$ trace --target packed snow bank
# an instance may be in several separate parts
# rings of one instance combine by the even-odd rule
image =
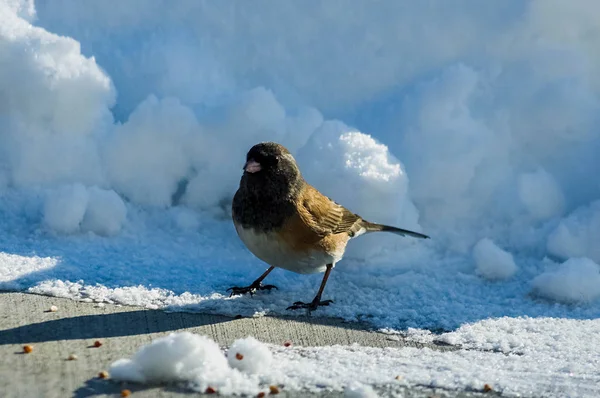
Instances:
[[[600,262],[597,246],[600,154],[599,48],[598,5],[584,2],[569,4],[541,0],[478,5],[465,2],[433,8],[413,1],[380,1],[376,6],[335,2],[306,6],[284,1],[265,7],[259,5],[182,1],[173,6],[162,0],[124,2],[116,7],[99,0],[42,0],[38,1],[0,0],[0,88],[6,100],[0,103],[0,251],[16,259],[3,265],[2,275],[15,275],[8,283],[32,291],[161,308],[165,307],[232,314],[285,313],[289,303],[312,296],[319,280],[276,271],[267,280],[286,288],[251,298],[228,298],[222,293],[231,285],[248,284],[266,267],[243,249],[227,216],[247,149],[258,141],[275,140],[291,148],[308,180],[334,199],[367,218],[422,231],[434,238],[426,242],[385,234],[374,234],[351,241],[347,258],[336,267],[325,292],[336,304],[319,310],[326,315],[370,322],[379,327],[452,329],[491,315],[598,318],[600,309],[595,303],[564,306],[531,299],[532,280],[545,272],[543,258],[551,254],[565,260],[581,256]],[[492,285],[475,274],[473,248],[484,236],[513,255],[520,272],[512,273],[509,258],[488,247],[506,278]],[[21,274],[20,257],[58,258],[54,267]]]
[[[94,136],[112,125],[112,116],[109,109],[115,102],[115,91],[110,79],[96,63],[94,59],[82,56],[79,42],[71,38],[56,35],[31,24],[21,17],[24,11],[32,18],[32,2],[2,1],[0,5],[0,56],[3,66],[0,72],[0,84],[5,100],[0,105],[0,147],[1,163],[8,169],[11,184],[20,187],[35,185],[54,186],[60,183],[102,183],[102,170]]]
[[[442,351],[425,348],[375,348],[358,346],[292,347],[266,345],[250,338],[236,341],[227,351],[238,355],[245,348],[245,354],[250,354],[258,349],[273,356],[272,362],[266,363],[264,354],[245,357],[241,360],[253,361],[252,370],[261,369],[260,375],[242,372],[229,367],[224,354],[211,339],[185,332],[173,334],[157,339],[137,352],[131,359],[120,359],[110,367],[111,378],[154,384],[159,381],[182,382],[190,388],[202,392],[211,387],[221,394],[256,394],[261,391],[268,392],[271,384],[288,391],[308,391],[312,392],[343,391],[347,397],[376,397],[376,389],[383,388],[388,391],[403,387],[423,386],[461,391],[468,390],[482,391],[486,383],[502,395],[559,397],[564,396],[594,397],[600,392],[600,378],[596,366],[600,343],[597,331],[600,325],[598,320],[579,321],[544,318],[499,318],[466,325],[451,333],[441,335],[437,339],[470,350]],[[539,371],[539,363],[544,363],[544,372]]]
[[[533,286],[534,292],[541,297],[551,300],[570,304],[587,303],[594,301],[600,297],[600,266],[591,260],[586,258],[571,258],[555,269],[549,270],[533,279]]]
[[[476,264],[476,269],[478,273],[486,279],[495,280],[505,279],[514,275],[517,270],[517,267],[511,254],[508,252],[500,248],[490,239],[484,238],[477,243],[473,249],[473,258]]]

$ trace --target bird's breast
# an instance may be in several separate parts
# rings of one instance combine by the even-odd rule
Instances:
[[[270,265],[282,268],[293,272],[305,274],[312,273],[324,272],[328,264],[334,264],[341,259],[343,252],[338,255],[334,253],[330,253],[323,249],[317,245],[313,247],[300,250],[285,239],[286,236],[275,230],[265,232],[251,228],[246,228],[238,223],[235,223],[236,230],[240,238],[249,250],[258,258]]]

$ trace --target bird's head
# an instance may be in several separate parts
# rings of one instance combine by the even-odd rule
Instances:
[[[301,174],[295,159],[285,147],[275,142],[263,142],[253,146],[247,153],[242,181],[249,185],[276,186],[282,188],[287,187],[291,188],[302,180]]]

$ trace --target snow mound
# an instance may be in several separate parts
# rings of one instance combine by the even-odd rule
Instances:
[[[166,207],[171,206],[171,197],[176,190],[178,182],[188,174],[190,165],[187,153],[190,135],[199,129],[198,122],[189,108],[180,104],[179,100],[171,98],[160,100],[151,95],[133,111],[126,123],[117,126],[104,147],[105,162],[109,177],[114,187],[135,203],[151,206]]]
[[[368,135],[355,130],[338,121],[326,121],[316,130],[307,143],[299,152],[297,158],[301,170],[307,181],[333,200],[370,221],[392,225],[417,231],[422,230],[418,224],[418,213],[409,196],[409,181],[402,165],[389,151],[387,147]],[[378,234],[378,236],[365,236],[349,245],[347,257],[367,258],[382,252],[382,246],[400,245],[404,240],[397,237]]]
[[[167,382],[190,381],[198,379],[209,384],[218,380],[229,370],[227,361],[219,347],[215,342],[207,337],[185,332],[171,334],[155,340],[151,343],[143,347],[130,359],[120,359],[113,363],[110,368],[111,377],[116,380],[133,381],[142,383],[157,382]]]
[[[540,297],[555,301],[569,304],[588,303],[593,301],[600,297],[600,267],[593,261],[587,258],[572,258],[561,264],[557,269],[548,271],[536,277],[532,282],[533,288],[533,292]]]
[[[523,173],[519,176],[518,185],[518,190],[520,199],[527,209],[530,214],[537,219],[543,220],[558,216],[563,212],[565,199],[560,187],[554,177],[545,170],[541,168],[531,173]]]
[[[71,234],[83,231],[90,231],[103,236],[111,236],[117,234],[121,229],[126,218],[127,212],[125,204],[118,194],[112,190],[106,190],[95,186],[87,188],[81,184],[70,184],[53,190],[49,190],[45,199],[43,214],[43,222],[53,231],[64,234]]]
[[[243,372],[247,373],[256,374],[263,373],[269,369],[272,361],[272,354],[267,346],[252,337],[248,337],[244,339],[239,339],[234,342],[227,352],[227,359],[230,366]]]
[[[127,211],[125,204],[119,195],[114,190],[105,190],[94,186],[88,189],[89,197],[86,211],[82,221],[81,228],[85,231],[91,231],[99,235],[106,236],[113,236],[120,232],[122,226],[126,219]]]
[[[487,279],[492,280],[499,280],[509,278],[515,274],[517,270],[512,254],[500,248],[491,240],[487,238],[483,238],[474,246],[472,254],[476,265],[477,273]]]
[[[598,263],[600,263],[600,235],[600,201],[596,201],[587,206],[578,209],[561,221],[554,231],[549,235],[547,243],[547,248],[549,252],[563,259],[567,259],[571,257],[587,257]]]
[[[366,385],[358,383],[355,383],[345,388],[344,393],[344,398],[376,398],[380,396],[375,392],[371,386]]]
[[[43,215],[44,223],[53,230],[60,233],[70,234],[79,231],[80,225],[85,215],[89,200],[89,194],[86,188],[81,184],[65,185],[49,192],[45,201]]]

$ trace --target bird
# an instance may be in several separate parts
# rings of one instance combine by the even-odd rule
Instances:
[[[256,257],[269,265],[268,269],[248,286],[243,287],[235,286],[228,289],[232,295],[253,294],[260,290],[278,289],[273,285],[262,285],[263,280],[277,267],[300,274],[324,273],[319,289],[311,302],[296,301],[287,310],[306,309],[309,313],[321,306],[328,306],[333,300],[322,300],[322,295],[331,272],[344,255],[349,240],[373,232],[387,232],[424,239],[430,237],[421,233],[368,221],[337,203],[306,182],[294,157],[283,145],[275,142],[262,142],[251,147],[247,154],[240,183],[232,202],[232,217],[236,232],[243,243]]]

